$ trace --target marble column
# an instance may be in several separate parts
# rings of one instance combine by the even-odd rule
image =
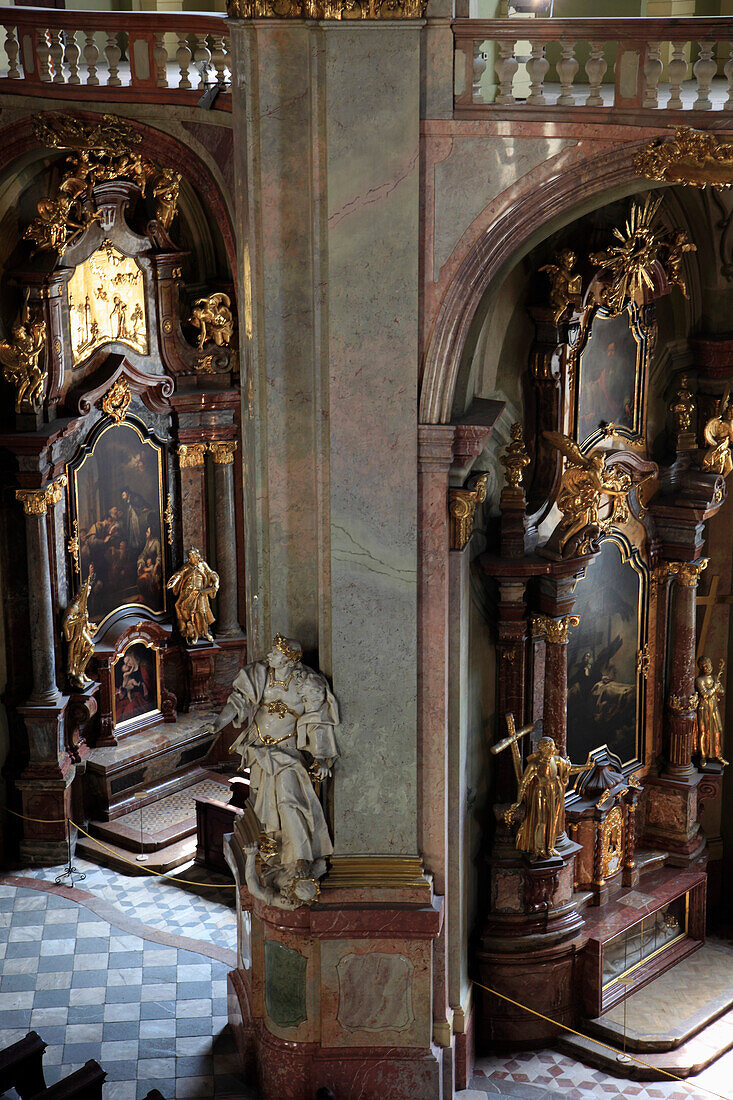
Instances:
[[[181,528],[184,559],[191,546],[198,547],[205,556],[207,552],[207,526],[206,490],[205,479],[206,475],[205,462],[207,443],[203,442],[179,444],[178,451],[181,481]]]
[[[33,692],[27,703],[32,706],[53,706],[59,703],[62,697],[56,682],[54,614],[53,610],[46,516],[48,507],[60,498],[61,483],[54,483],[50,488],[34,490],[17,490],[16,497],[23,505],[26,521],[29,616],[30,620],[30,647],[33,672]]]
[[[674,578],[672,615],[670,621],[669,653],[670,661],[670,690],[667,702],[667,730],[668,762],[665,775],[677,779],[687,779],[697,775],[692,759],[695,748],[695,722],[697,702],[695,687],[696,611],[696,591],[700,575],[707,565],[707,559],[699,559],[694,562],[667,562],[667,568]]]
[[[240,638],[244,635],[238,622],[237,553],[234,480],[234,457],[237,447],[235,440],[209,443],[214,463],[214,473],[216,540],[216,565],[220,580],[217,606],[218,614],[216,628],[217,638]]]
[[[544,735],[552,737],[559,753],[565,755],[567,751],[567,649],[569,628],[579,624],[579,617],[575,615],[567,615],[555,620],[545,615],[533,616],[532,624],[533,632],[544,636],[546,640],[544,718]]]

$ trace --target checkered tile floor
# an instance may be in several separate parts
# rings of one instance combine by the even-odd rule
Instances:
[[[0,884],[0,1048],[10,1044],[35,1029],[49,1045],[43,1060],[48,1085],[94,1058],[106,1069],[105,1100],[138,1100],[156,1086],[166,1098],[259,1100],[239,1075],[233,1041],[227,1026],[226,977],[229,966],[198,952],[169,947],[137,935],[126,934],[72,899],[37,890]],[[108,899],[140,921],[145,913],[155,918],[155,929],[190,937],[199,933],[209,943],[234,944],[233,913],[227,906],[187,898],[181,890],[164,883],[147,883],[148,895],[144,903],[137,881],[95,870],[79,887],[91,890],[102,882]],[[172,890],[178,903],[163,913],[159,905]],[[47,870],[41,877],[54,881]]]
[[[519,1100],[614,1100],[618,1098],[640,1100],[715,1100],[733,1100],[733,1052],[725,1055],[698,1076],[685,1082],[635,1082],[612,1077],[552,1050],[478,1059],[470,1088],[456,1094],[456,1100],[486,1100],[486,1096],[512,1097]]]

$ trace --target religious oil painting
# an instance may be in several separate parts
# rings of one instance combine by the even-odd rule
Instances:
[[[99,624],[114,611],[127,606],[141,606],[155,613],[164,611],[165,573],[162,533],[162,449],[129,421],[107,427],[86,447],[73,475],[73,506],[78,533],[80,576],[86,577],[92,567],[92,584],[88,603],[89,617]]]
[[[128,646],[115,662],[114,667],[113,722],[116,728],[123,727],[129,723],[138,723],[142,718],[157,715],[160,711],[160,679],[157,652],[142,642],[134,642]]]
[[[100,248],[76,268],[68,284],[68,303],[71,328],[72,357],[74,366],[85,360],[98,346],[111,341],[124,344],[143,354],[147,354],[148,346],[145,310],[143,274],[135,260],[122,254],[106,239]]]
[[[627,547],[612,536],[601,541],[600,555],[588,565],[586,577],[577,584],[574,612],[580,616],[580,623],[570,631],[568,649],[568,751],[572,760],[585,760],[589,752],[606,744],[625,764],[637,758],[639,717],[641,713],[640,678],[637,669],[637,653],[641,647],[641,637],[645,628],[645,584],[643,566],[631,557],[627,557]]]
[[[617,316],[610,315],[604,310],[598,310],[593,318],[587,340],[579,356],[576,408],[577,412],[577,441],[582,445],[609,425],[626,430],[626,434],[638,434],[639,429],[643,341],[628,307]]]

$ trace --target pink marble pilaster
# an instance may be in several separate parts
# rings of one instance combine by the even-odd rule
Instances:
[[[433,874],[436,894],[445,895],[448,837],[448,667],[449,547],[448,478],[453,456],[454,427],[449,425],[420,425],[418,431],[418,712],[420,816],[420,850],[427,870]],[[434,949],[434,1022],[448,1033],[440,1037],[450,1043],[449,1007],[447,973],[447,931],[444,927]]]
[[[696,594],[698,585],[683,582],[679,576],[675,576],[673,586],[674,598],[669,641],[670,653],[670,694],[667,710],[667,734],[669,763],[665,774],[678,779],[694,777],[697,773],[691,758],[695,748],[695,705]]]

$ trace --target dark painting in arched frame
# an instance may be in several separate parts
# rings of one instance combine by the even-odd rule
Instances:
[[[583,763],[589,753],[605,745],[627,766],[640,760],[645,709],[645,681],[638,656],[646,644],[648,625],[648,570],[639,553],[621,533],[613,532],[600,540],[600,553],[588,566],[586,576],[578,583],[574,608],[580,619],[579,625],[570,630],[568,645],[568,690],[567,741],[569,754],[574,761]]]

